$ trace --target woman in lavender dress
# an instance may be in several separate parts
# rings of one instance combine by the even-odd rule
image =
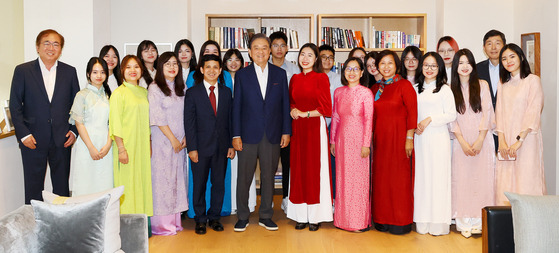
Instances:
[[[154,82],[148,87],[148,98],[150,105],[150,117],[152,148],[152,156],[151,160],[152,174],[153,202],[154,215],[151,220],[152,226],[152,233],[158,235],[173,235],[182,230],[180,213],[188,208],[184,178],[184,170],[186,154],[184,150],[186,146],[183,116],[185,86],[182,76],[180,65],[174,52],[165,52],[161,56],[157,66],[157,70]]]

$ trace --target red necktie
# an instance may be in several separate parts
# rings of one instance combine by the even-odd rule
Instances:
[[[214,111],[215,116],[217,114],[216,111],[216,97],[214,92],[215,86],[211,86],[209,87],[210,91],[209,98]]]

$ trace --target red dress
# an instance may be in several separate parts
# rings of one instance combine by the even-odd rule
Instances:
[[[414,178],[413,159],[407,158],[405,150],[406,134],[408,129],[415,129],[417,124],[417,102],[416,93],[410,82],[404,78],[394,83],[385,86],[382,94],[378,100],[374,102],[373,128],[372,185],[372,209],[373,223],[403,226],[413,223],[413,195],[414,191],[413,184]],[[379,90],[379,84],[374,84],[371,88],[374,95]]]
[[[304,112],[309,111],[318,110],[324,117],[300,118],[292,121],[292,132],[290,152],[290,176],[289,199],[293,204],[316,204],[320,203],[320,173],[321,165],[320,161],[321,157],[320,151],[321,139],[320,141],[321,121],[326,117],[330,117],[332,113],[332,106],[330,93],[329,80],[326,74],[312,71],[305,74],[303,73],[297,74],[292,77],[289,88],[291,108],[296,108]],[[328,141],[324,144],[328,147]],[[326,127],[322,131],[327,131]]]

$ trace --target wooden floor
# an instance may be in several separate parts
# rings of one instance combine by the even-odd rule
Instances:
[[[482,236],[476,236],[466,239],[452,227],[449,235],[441,236],[421,235],[413,231],[407,235],[399,236],[374,230],[361,233],[348,232],[335,228],[332,223],[323,223],[318,231],[312,233],[307,229],[299,231],[294,229],[295,222],[286,218],[285,213],[280,209],[281,195],[275,195],[274,200],[274,220],[279,226],[279,231],[269,231],[258,225],[258,216],[256,212],[251,215],[250,224],[245,232],[234,232],[233,228],[237,216],[222,217],[221,221],[225,228],[224,232],[215,232],[208,227],[207,235],[198,235],[194,233],[194,219],[187,219],[183,221],[184,230],[173,236],[152,236],[149,240],[149,251],[153,253],[186,252],[258,252],[265,253],[280,252],[284,253],[291,252],[404,252],[424,252],[429,253],[442,252],[446,253],[473,252],[482,252]]]

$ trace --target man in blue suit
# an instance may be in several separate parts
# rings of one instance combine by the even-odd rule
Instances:
[[[185,96],[184,115],[184,122],[188,153],[192,162],[193,186],[193,201],[196,226],[194,231],[198,234],[206,234],[206,221],[214,231],[223,231],[223,225],[219,222],[225,191],[225,178],[228,158],[234,159],[235,153],[232,147],[230,126],[231,122],[231,115],[232,95],[231,90],[218,82],[218,78],[222,70],[220,57],[215,55],[203,55],[200,60],[200,71],[203,75],[203,80],[196,80],[196,85],[188,89]],[[211,171],[211,201],[209,209],[206,213],[206,202],[205,197],[206,185]]]
[[[245,231],[249,223],[250,211],[248,205],[249,188],[256,168],[257,159],[259,160],[261,172],[260,176],[261,204],[259,210],[259,225],[269,230],[278,230],[277,226],[272,220],[273,213],[272,204],[274,189],[274,177],[279,162],[280,148],[286,147],[290,142],[291,124],[289,98],[286,74],[284,70],[268,62],[271,44],[269,39],[263,34],[255,34],[252,38],[249,45],[249,54],[253,61],[251,65],[238,71],[235,76],[234,96],[232,120],[233,139],[232,143],[239,156],[239,168],[237,182],[237,214],[238,220],[233,230],[238,232]]]
[[[42,200],[47,163],[50,167],[53,192],[58,195],[69,196],[68,180],[69,176],[71,147],[76,139],[77,130],[75,126],[69,124],[69,114],[75,95],[80,89],[75,68],[64,63],[58,61],[64,44],[64,37],[54,30],[49,29],[39,33],[36,39],[36,48],[39,55],[38,59],[18,65],[15,69],[12,82],[10,98],[10,109],[17,139],[20,143],[24,172],[25,196],[25,203],[29,204],[31,199]]]

